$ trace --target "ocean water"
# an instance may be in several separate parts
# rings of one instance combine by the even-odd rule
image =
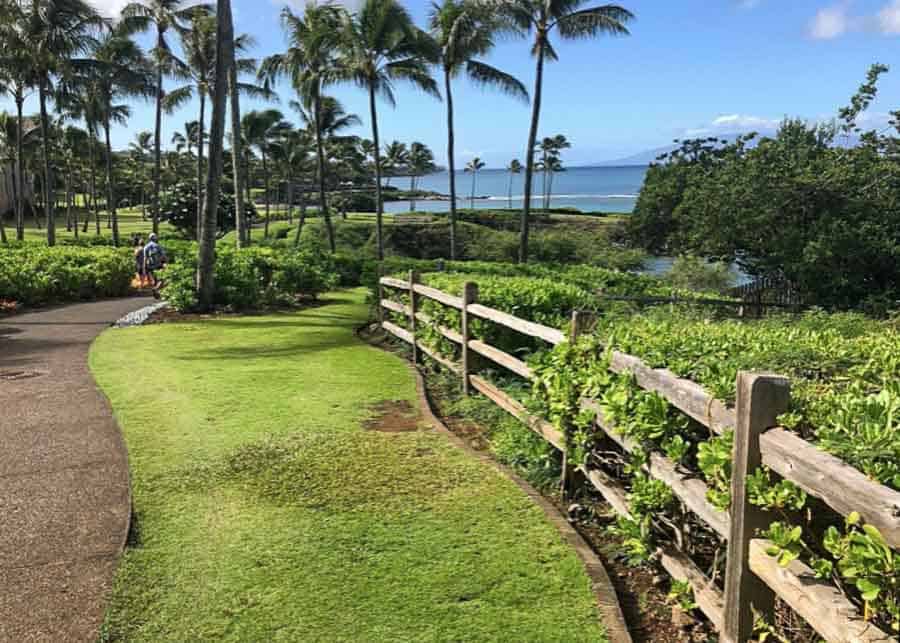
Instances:
[[[554,175],[551,196],[551,208],[576,208],[583,212],[598,211],[628,213],[632,212],[647,170],[646,166],[630,166],[626,167],[574,167]],[[523,203],[524,183],[524,172],[510,177],[509,173],[500,169],[483,169],[475,175],[461,171],[456,171],[456,187],[459,207],[469,207],[469,198],[473,191],[474,177],[474,208],[503,208],[508,207],[521,208]],[[419,189],[449,194],[449,172],[443,171],[418,178]],[[415,205],[418,211],[442,212],[449,210],[449,201],[420,201]],[[542,203],[542,174],[536,172],[533,183],[532,206],[539,207]],[[385,212],[401,212],[410,210],[407,201],[385,202]],[[402,189],[408,189],[410,184],[409,177],[394,177],[384,182]],[[508,196],[511,190],[511,202]]]

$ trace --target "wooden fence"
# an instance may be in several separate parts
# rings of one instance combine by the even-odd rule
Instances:
[[[691,583],[696,602],[720,634],[720,640],[735,643],[747,641],[753,632],[753,609],[770,616],[777,595],[829,642],[898,641],[868,622],[834,584],[816,578],[812,569],[797,559],[784,568],[765,552],[772,543],[756,537],[757,530],[766,528],[774,518],[747,501],[746,475],[762,464],[845,516],[854,511],[878,529],[892,548],[900,548],[900,493],[870,480],[863,473],[777,425],[777,417],[788,409],[789,381],[777,375],[742,372],[738,374],[735,409],[712,397],[699,385],[664,369],[654,369],[632,355],[612,352],[611,371],[632,374],[640,388],[657,393],[681,411],[718,434],[734,430],[730,511],[722,512],[707,501],[707,485],[658,451],[650,455],[646,472],[667,484],[686,507],[728,543],[723,592],[690,558],[672,545],[658,551],[660,565],[675,579]],[[530,414],[521,403],[474,372],[472,354],[479,355],[526,379],[534,377],[526,362],[471,336],[470,323],[473,318],[484,319],[554,345],[575,340],[585,327],[585,315],[573,313],[570,335],[477,303],[478,285],[466,282],[461,298],[419,283],[417,273],[411,272],[408,280],[382,277],[379,284],[380,309],[407,316],[409,330],[382,319],[382,328],[411,346],[413,359],[418,364],[425,355],[461,377],[464,391],[477,390],[565,453],[564,436],[555,426]],[[417,324],[433,322],[417,305],[423,297],[461,311],[460,329],[437,328],[441,335],[461,347],[461,362],[451,361],[417,339]],[[629,516],[628,494],[619,482],[600,470],[584,466],[578,469],[619,514]],[[582,406],[595,412],[597,426],[628,453],[639,446],[621,434],[604,418],[596,400],[583,399]],[[401,290],[409,295],[410,306],[386,298],[384,288]]]

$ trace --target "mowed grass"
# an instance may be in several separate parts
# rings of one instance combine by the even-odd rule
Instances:
[[[475,461],[430,428],[408,433],[382,433],[362,428],[376,403],[386,400],[415,401],[412,373],[400,358],[363,344],[353,331],[368,315],[361,290],[328,295],[321,306],[296,313],[232,318],[108,331],[99,337],[91,351],[91,368],[113,405],[128,444],[137,524],[117,575],[102,635],[103,640],[186,641],[605,641],[589,582],[579,561],[538,509],[517,487],[487,464]]]

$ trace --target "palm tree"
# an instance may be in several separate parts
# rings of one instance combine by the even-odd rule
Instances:
[[[409,160],[409,152],[405,144],[396,140],[385,146],[384,155],[382,162],[382,168],[386,175],[386,186],[390,186],[391,176],[407,167]]]
[[[106,158],[107,205],[111,223],[114,245],[119,246],[119,235],[113,171],[113,154],[110,137],[112,122],[124,123],[130,115],[130,107],[125,104],[116,104],[115,100],[132,97],[151,98],[153,94],[153,71],[142,50],[131,38],[132,26],[122,21],[118,26],[104,34],[97,40],[92,51],[92,59],[79,66],[78,71],[86,76],[86,84],[92,88],[92,92],[100,101],[101,115],[105,138]]]
[[[196,145],[198,140],[199,126],[198,120],[184,122],[184,132],[174,131],[170,142],[176,146],[176,151],[180,153],[185,152],[190,156],[192,152],[192,148]]]
[[[395,105],[393,82],[397,80],[407,81],[429,94],[440,98],[437,86],[428,69],[428,64],[436,62],[439,54],[436,43],[426,33],[415,27],[409,14],[396,0],[365,0],[358,12],[346,22],[342,44],[341,65],[345,79],[368,91],[371,122],[375,154],[376,190],[376,231],[378,260],[383,260],[383,205],[381,195],[381,171],[376,100],[378,94],[391,105]]]
[[[521,173],[523,168],[520,162],[516,159],[512,159],[506,168],[507,172],[509,173],[508,188],[508,208],[512,209],[512,186],[513,176]]]
[[[423,143],[416,141],[410,145],[407,165],[410,176],[410,211],[415,211],[416,207],[416,199],[415,194],[417,187],[418,178],[435,170],[434,156],[432,151]]]
[[[223,144],[225,129],[225,115],[226,99],[230,89],[224,81],[235,64],[234,36],[230,0],[217,0],[217,38],[215,76],[221,82],[216,82],[213,97],[213,112],[211,120],[209,148],[209,164],[206,191],[206,202],[203,210],[201,240],[199,247],[197,281],[199,306],[203,309],[211,308],[214,301],[214,280],[216,229],[223,163]]]
[[[542,155],[542,159],[540,164],[543,175],[543,208],[545,211],[549,210],[552,190],[553,177],[555,173],[564,171],[560,155],[561,151],[571,147],[571,144],[564,135],[560,134],[553,137],[545,137],[539,145]]]
[[[318,103],[318,113],[315,106],[307,96],[305,102],[291,101],[290,106],[297,112],[306,128],[313,133],[314,137],[318,134],[317,141],[322,143],[323,149],[323,157],[321,169],[317,163],[317,182],[320,178],[318,174],[320,171],[327,175],[328,159],[324,149],[330,140],[347,128],[361,124],[359,117],[354,114],[348,114],[344,109],[342,104],[335,97],[320,95]],[[298,229],[298,236],[301,232],[306,217],[302,214]],[[324,186],[326,177],[322,177],[320,184]]]
[[[137,0],[125,6],[122,12],[122,18],[135,28],[142,30],[154,28],[156,32],[155,44],[152,50],[152,56],[155,64],[156,80],[156,102],[154,144],[153,232],[158,232],[160,205],[161,177],[161,139],[162,115],[166,94],[163,84],[164,77],[171,75],[176,71],[173,67],[174,57],[166,36],[170,28],[179,31],[183,30],[198,7],[183,7],[181,0]]]
[[[46,102],[51,98],[53,77],[68,68],[77,56],[88,51],[94,41],[93,33],[106,24],[95,9],[84,0],[28,0],[22,5],[27,26],[25,30],[32,58],[31,63],[37,83],[39,100],[44,193],[44,203],[48,245],[55,245],[54,179],[51,169],[52,131]]]
[[[476,180],[477,172],[484,168],[485,164],[480,158],[475,157],[465,166],[465,171],[472,173],[472,178],[470,200],[470,209],[474,209],[474,204]]]
[[[291,129],[290,124],[284,120],[283,114],[279,110],[270,109],[259,111],[255,110],[243,115],[241,127],[249,146],[254,147],[260,154],[264,179],[265,221],[264,237],[269,237],[270,205],[270,174],[268,162],[271,149],[281,136]]]
[[[314,132],[316,144],[319,197],[319,209],[325,220],[331,251],[336,249],[333,228],[325,192],[325,154],[321,120],[323,89],[338,79],[337,47],[340,41],[340,27],[346,12],[342,9],[329,3],[321,4],[311,0],[306,5],[302,16],[294,15],[287,6],[281,13],[282,26],[288,39],[288,49],[283,53],[270,56],[263,60],[258,75],[267,88],[279,78],[288,77],[302,104],[311,105],[314,119]]]
[[[471,0],[443,0],[442,4],[433,4],[429,20],[429,27],[441,50],[440,62],[444,77],[444,90],[447,108],[447,147],[450,196],[450,259],[456,259],[456,198],[453,97],[452,92],[452,79],[463,73],[476,84],[492,87],[528,103],[528,91],[518,79],[476,59],[489,53],[494,45],[493,37],[500,25],[487,5]]]
[[[559,58],[549,39],[554,29],[564,41],[597,37],[603,35],[629,35],[625,25],[635,17],[631,12],[618,5],[603,5],[582,9],[583,0],[499,0],[493,7],[505,16],[517,29],[526,34],[534,34],[534,42],[531,51],[536,58],[536,70],[531,119],[526,154],[524,201],[520,225],[520,239],[519,258],[521,262],[527,262],[530,206],[535,159],[534,155],[541,105],[544,64],[546,58],[553,62]]]
[[[145,164],[147,157],[152,157],[153,145],[153,133],[149,131],[141,131],[136,134],[134,140],[129,147],[136,162],[136,168],[140,185],[142,218],[146,220],[146,193]],[[173,134],[173,143],[176,136]],[[174,134],[179,135],[178,131]]]

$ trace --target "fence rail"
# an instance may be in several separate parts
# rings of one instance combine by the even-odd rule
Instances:
[[[736,643],[749,640],[752,632],[752,608],[770,612],[777,594],[828,641],[898,641],[868,622],[834,585],[815,580],[811,570],[798,560],[783,568],[765,552],[767,543],[756,538],[756,530],[766,527],[773,518],[747,502],[746,475],[763,464],[844,515],[856,510],[866,522],[877,527],[891,547],[900,548],[900,493],[870,480],[859,471],[778,426],[775,418],[787,409],[790,385],[784,378],[766,374],[739,373],[735,409],[712,397],[699,384],[679,377],[666,369],[653,368],[635,356],[613,351],[609,370],[633,375],[639,387],[657,393],[682,412],[719,434],[734,430],[731,512],[720,511],[707,501],[707,484],[685,473],[661,452],[651,452],[645,471],[668,485],[685,506],[728,544],[724,592],[683,552],[668,546],[657,551],[660,564],[674,579],[689,582],[697,604],[720,633],[721,640]],[[524,378],[533,379],[533,372],[524,361],[469,335],[470,317],[478,317],[554,345],[576,339],[584,324],[575,314],[570,335],[477,303],[477,285],[467,282],[462,298],[418,283],[418,274],[411,272],[408,280],[380,278],[380,308],[406,316],[412,332],[382,319],[382,328],[413,347],[413,360],[425,354],[461,377],[464,391],[477,390],[565,454],[565,437],[558,428],[531,413],[517,400],[473,371],[473,352]],[[419,295],[462,312],[460,331],[438,327],[438,332],[462,347],[462,361],[455,363],[416,339],[416,322],[430,323],[432,319],[417,310]],[[578,469],[619,515],[630,515],[627,493],[619,482],[598,469],[583,465]],[[593,412],[596,426],[628,453],[638,446],[606,421],[596,400],[584,399],[581,406]],[[409,306],[385,298],[384,287],[407,291],[411,302]]]

